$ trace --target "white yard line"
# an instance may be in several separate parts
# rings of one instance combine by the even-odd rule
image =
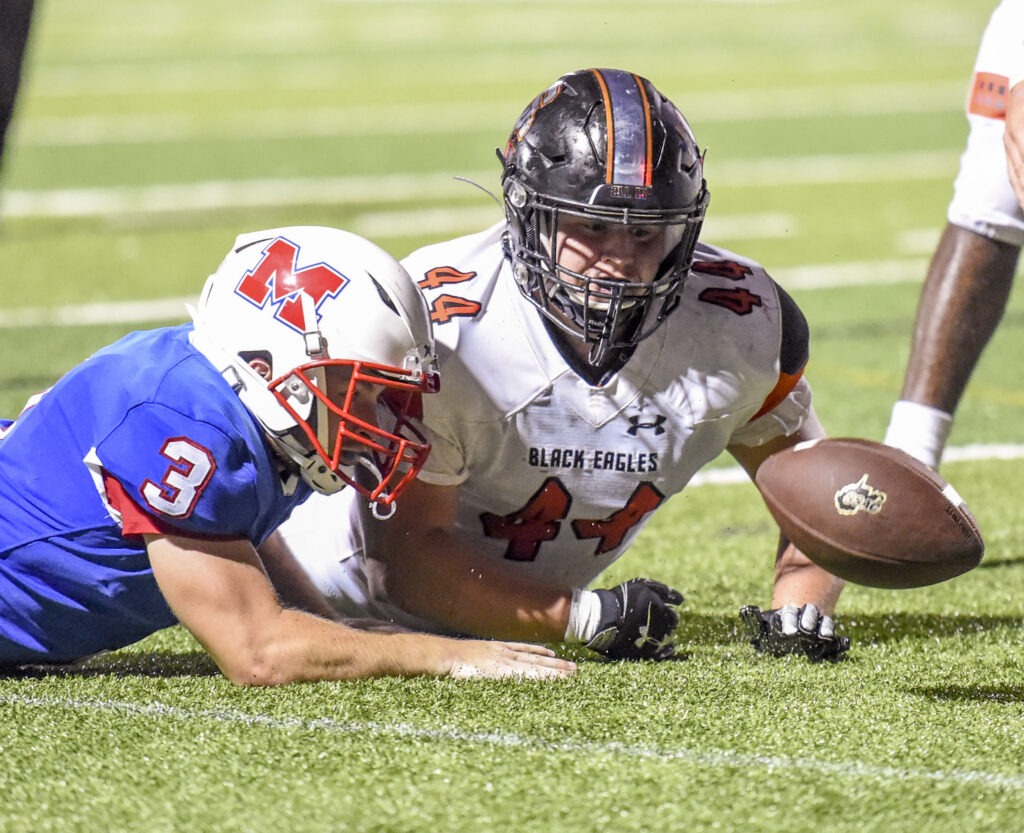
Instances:
[[[997,789],[1018,790],[1024,788],[1024,776],[969,769],[926,769],[874,766],[856,761],[832,761],[808,756],[754,755],[725,750],[710,750],[632,745],[615,742],[560,741],[502,732],[472,732],[450,727],[428,728],[402,723],[275,717],[232,710],[192,709],[155,703],[143,704],[116,700],[30,697],[12,694],[0,697],[0,703],[12,707],[103,712],[141,718],[168,719],[189,722],[206,722],[274,730],[318,732],[331,735],[360,735],[466,744],[494,748],[521,749],[527,752],[583,754],[587,759],[597,756],[625,757],[679,763],[707,769],[794,771],[882,781],[923,781],[946,784],[981,785]]]
[[[50,307],[30,307],[19,309],[0,309],[0,329],[41,326],[76,326],[184,321],[189,319],[184,305],[189,304],[195,306],[198,297],[181,297],[141,301],[102,302]]]
[[[403,209],[369,212],[354,217],[346,226],[355,232],[374,240],[400,236],[457,234],[483,229],[502,219],[501,210],[495,203],[488,205],[423,209]],[[727,215],[708,218],[705,222],[702,233],[707,239],[722,243],[739,239],[774,239],[799,233],[799,222],[791,215],[776,212]]]
[[[814,290],[902,283],[919,283],[923,281],[929,260],[923,258],[900,259],[814,264],[770,269],[772,276],[788,290]]]
[[[75,326],[182,321],[188,320],[184,305],[197,303],[195,297],[184,296],[171,298],[88,303],[73,305],[0,309],[0,329],[48,325]],[[851,264],[818,264],[772,270],[780,283],[786,287],[808,290],[920,281],[924,273],[925,261],[916,259],[903,261],[868,261]],[[405,228],[406,233],[419,232],[426,228],[425,224],[414,229]],[[380,221],[374,215],[365,215],[372,218],[369,225]],[[768,215],[768,226],[777,221]],[[352,229],[360,230],[358,222]]]
[[[285,179],[225,180],[131,186],[4,191],[0,196],[0,213],[9,218],[46,218],[119,217],[219,210],[227,208],[282,207],[300,205],[344,205],[366,203],[401,203],[426,198],[442,204],[445,200],[467,196],[470,185],[455,179],[455,175],[492,187],[497,177],[497,168],[486,171],[291,178]],[[956,170],[958,154],[952,151],[909,151],[889,154],[787,156],[718,162],[710,158],[706,165],[707,178],[718,187],[773,187],[944,179],[951,179]]]
[[[460,134],[471,130],[505,135],[511,126],[510,115],[521,111],[524,101],[487,101],[473,102],[404,103],[283,109],[235,110],[226,113],[164,112],[147,115],[128,113],[28,117],[14,124],[14,141],[21,146],[81,146],[117,143],[163,143],[230,139],[234,141],[385,135]],[[967,81],[857,86],[838,88],[832,86],[686,93],[679,100],[694,125],[822,117],[826,115],[865,117],[921,113],[958,113],[962,107]],[[210,81],[210,73],[173,72],[163,83],[198,89]],[[84,81],[68,77],[52,84],[63,98]],[[107,84],[128,84],[127,91],[134,90],[135,69],[126,69]],[[302,72],[288,86],[316,84],[323,72]],[[228,85],[251,83],[251,77],[227,73]],[[73,94],[96,95],[95,90],[85,88]],[[36,96],[49,88],[45,81]],[[220,78],[220,67],[213,77]]]
[[[329,204],[339,206],[371,202],[398,203],[416,199],[445,198],[465,194],[468,186],[456,180],[451,174],[427,173],[368,176],[322,177],[228,181],[218,180],[204,182],[23,191],[13,190],[1,194],[3,215],[10,218],[55,218],[116,217],[204,211],[243,207],[275,207]]]
[[[1010,461],[1024,458],[1024,444],[997,444],[971,444],[963,446],[947,448],[943,455],[943,464],[984,460]],[[743,469],[737,466],[706,469],[702,470],[689,481],[688,487],[711,485],[731,485],[749,482],[749,477]]]

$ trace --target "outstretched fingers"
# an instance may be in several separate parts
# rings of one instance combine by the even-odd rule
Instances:
[[[535,679],[552,679],[565,677],[575,672],[576,664],[556,656],[554,652],[543,646],[529,644],[468,640],[459,642],[459,648],[451,666],[450,676],[456,679],[503,679],[512,678]]]

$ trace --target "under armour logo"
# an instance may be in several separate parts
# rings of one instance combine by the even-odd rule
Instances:
[[[666,634],[660,639],[656,639],[649,635],[650,625],[644,625],[639,628],[639,636],[634,642],[635,647],[639,650],[643,650],[647,644],[653,645],[656,653],[661,653],[664,649],[672,644],[673,633]]]
[[[627,418],[631,426],[627,431],[628,435],[636,437],[640,429],[653,429],[655,435],[658,436],[666,432],[662,426],[668,417],[661,415],[657,415],[653,421],[644,422],[640,422],[641,416],[634,416]]]
[[[649,634],[652,628],[651,621],[653,613],[653,605],[648,607],[647,623],[638,628],[639,636],[634,640],[634,644],[637,649],[642,650],[649,644],[654,646],[656,653],[661,653],[664,649],[672,644],[673,632],[665,633],[660,639],[658,639]]]

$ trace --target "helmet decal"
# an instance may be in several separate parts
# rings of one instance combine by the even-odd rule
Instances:
[[[277,307],[274,317],[301,334],[316,329],[316,321],[306,321],[301,295],[305,293],[312,298],[317,321],[320,317],[318,312],[325,299],[336,297],[349,282],[348,278],[324,262],[298,268],[300,247],[284,237],[278,237],[264,248],[261,260],[242,276],[235,290],[237,294],[262,310],[268,300]]]
[[[513,141],[520,142],[524,140],[533,123],[538,111],[556,99],[562,90],[564,84],[560,80],[537,96],[520,116],[513,129],[506,151],[507,156]]]
[[[416,285],[398,261],[372,242],[344,230],[313,226],[294,226],[240,235],[214,274],[209,277],[194,311],[191,342],[218,370],[259,424],[283,465],[285,487],[301,478],[314,489],[328,494],[349,485],[375,505],[387,508],[421,468],[430,447],[414,424],[420,395],[438,390],[437,361],[426,302]],[[344,289],[345,303],[327,303]]]
[[[650,107],[646,92],[636,75],[620,72],[607,73],[594,69],[593,73],[601,90],[605,107],[607,143],[606,162],[606,184],[639,186],[648,189],[652,183],[652,140]],[[634,198],[643,198],[647,195],[641,191],[633,193]]]

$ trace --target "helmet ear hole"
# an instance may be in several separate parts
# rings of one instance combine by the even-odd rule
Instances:
[[[269,351],[263,350],[255,351],[241,351],[238,356],[258,374],[269,382],[273,378],[273,364],[272,357]]]

